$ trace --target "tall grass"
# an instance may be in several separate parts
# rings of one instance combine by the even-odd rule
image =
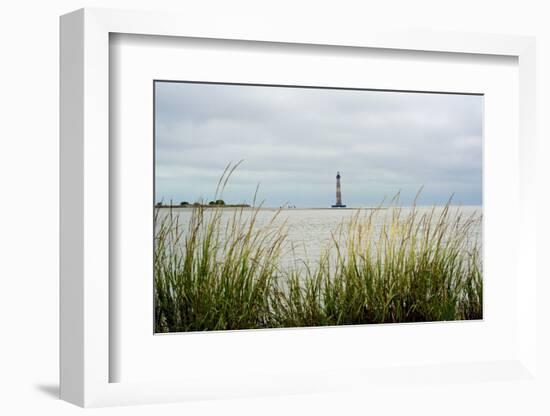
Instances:
[[[371,211],[366,214],[359,212],[349,221],[341,225],[314,268],[307,268],[304,276],[295,271],[289,277],[287,287],[276,290],[273,299],[275,326],[287,327],[302,326],[413,322],[476,319],[482,318],[482,274],[479,250],[475,242],[468,238],[474,228],[480,226],[481,216],[464,217],[459,212],[452,214],[450,202],[438,212],[435,207],[423,214],[415,206],[404,215],[402,208],[394,207],[384,212]],[[380,215],[386,216],[380,228],[375,227],[375,218]]]
[[[359,211],[348,220],[342,222],[319,257],[304,265],[283,269],[280,265],[282,256],[292,255],[285,234],[286,224],[280,218],[281,210],[275,212],[268,224],[261,226],[256,221],[262,206],[235,209],[228,215],[222,215],[224,208],[194,207],[188,224],[180,224],[177,213],[171,210],[165,213],[156,212],[155,254],[155,332],[172,332],[383,323],[482,319],[482,274],[480,248],[469,237],[482,220],[480,215],[465,217],[449,203],[445,207],[426,211],[413,207],[406,211],[395,204],[388,209]]]

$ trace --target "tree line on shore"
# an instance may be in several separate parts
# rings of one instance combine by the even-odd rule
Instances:
[[[185,207],[202,207],[206,206],[229,207],[248,207],[251,205],[245,204],[226,204],[223,199],[215,199],[217,200],[212,200],[207,203],[197,201],[192,203],[185,201],[180,202],[179,205],[174,204],[170,203],[171,204],[165,204],[161,201],[162,202],[157,202],[156,207],[172,207],[176,206]]]

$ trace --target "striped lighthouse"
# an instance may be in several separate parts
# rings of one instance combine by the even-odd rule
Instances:
[[[340,172],[337,172],[336,179],[336,203],[331,207],[334,208],[344,208],[347,206],[343,204],[342,205],[341,187],[341,183],[340,181],[341,177]]]

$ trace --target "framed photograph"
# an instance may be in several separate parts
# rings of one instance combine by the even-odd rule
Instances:
[[[84,407],[354,389],[364,386],[375,389],[398,378],[401,385],[461,379],[467,382],[532,379],[536,373],[536,319],[533,220],[527,208],[534,195],[534,39],[503,35],[364,32],[359,38],[327,33],[295,33],[270,26],[233,33],[231,24],[203,27],[188,16],[86,9],[61,17],[61,398]]]
[[[155,198],[154,231],[154,333],[159,333],[468,320],[483,319],[482,202],[483,94],[410,92],[316,87],[236,84],[155,80],[154,84]]]

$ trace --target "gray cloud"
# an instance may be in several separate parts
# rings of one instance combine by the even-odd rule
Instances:
[[[333,203],[336,170],[341,171],[344,202],[351,206],[373,205],[401,190],[405,203],[424,185],[422,202],[428,204],[442,204],[454,193],[454,201],[466,204],[480,204],[482,196],[482,118],[483,98],[479,96],[248,86],[156,82],[156,199],[177,202],[211,198],[224,167],[231,161],[245,160],[232,179],[223,197],[230,202],[250,202],[256,187],[260,182],[260,196],[268,206],[278,206],[286,202],[302,206],[327,206]]]

